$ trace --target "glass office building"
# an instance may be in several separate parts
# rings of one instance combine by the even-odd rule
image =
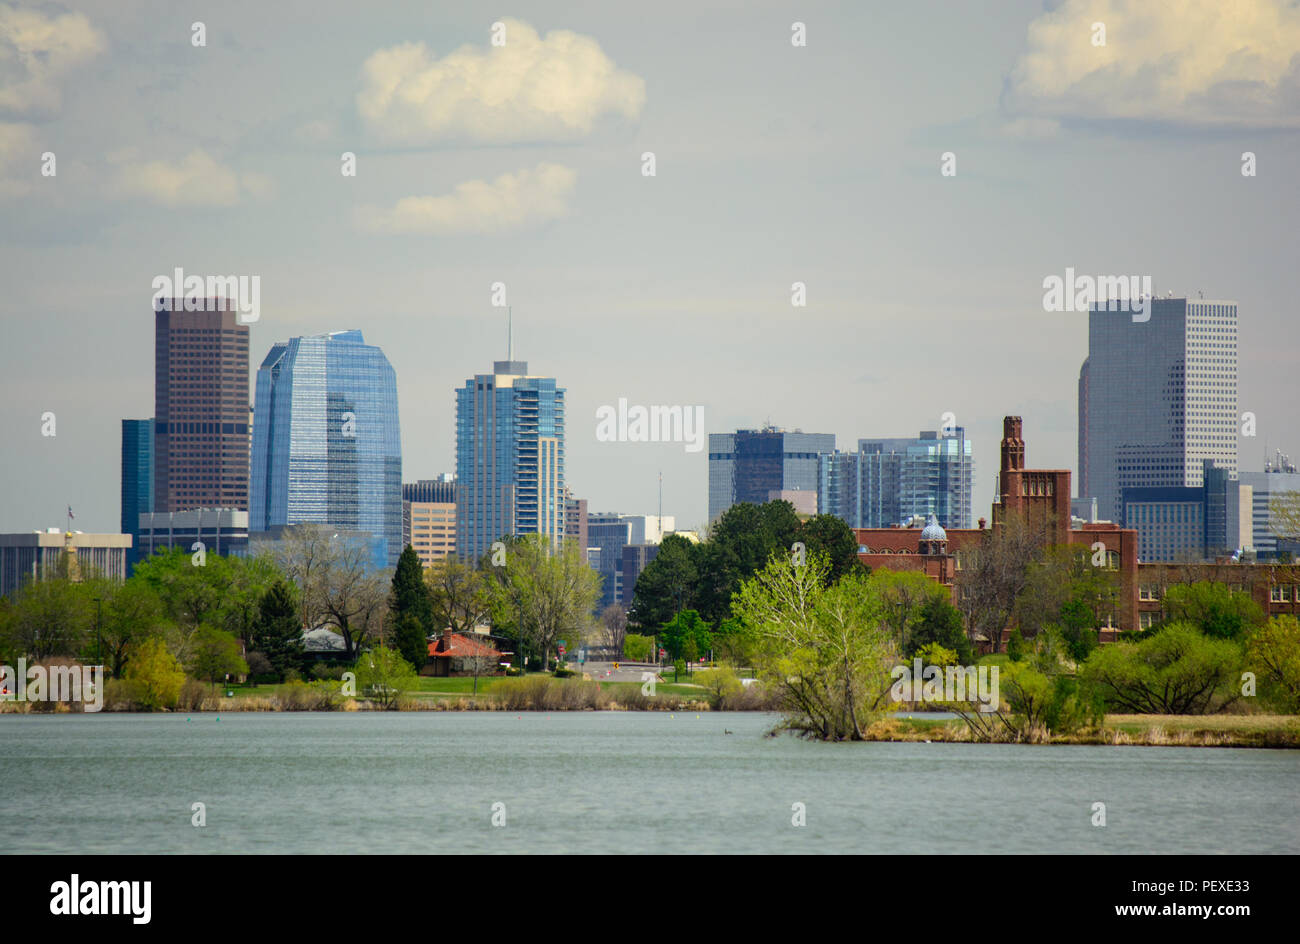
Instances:
[[[797,490],[817,492],[819,480],[819,455],[835,451],[835,434],[808,433],[766,427],[759,430],[739,430],[734,433],[709,434],[709,522],[713,522],[735,503],[765,504],[774,491]]]
[[[140,537],[140,515],[154,512],[154,423],[153,419],[141,420],[123,419],[122,423],[121,458],[120,531],[133,536],[133,545],[127,556],[128,569],[142,557]]]
[[[922,431],[917,438],[860,439],[857,451],[825,454],[820,457],[819,488],[819,510],[839,517],[855,528],[883,528],[906,522],[916,515],[928,520],[932,514],[945,529],[964,529],[972,527],[973,452],[963,427],[956,427],[947,437],[936,431]]]
[[[376,540],[378,562],[394,566],[402,550],[402,494],[400,434],[395,372],[379,348],[365,343],[361,331],[350,330],[277,342],[259,367],[256,384],[251,471],[250,533],[265,532],[289,525],[316,521],[344,531],[370,533]]]
[[[553,378],[529,375],[527,361],[494,361],[493,373],[474,375],[457,392],[457,554],[475,561],[491,548],[492,543],[508,535],[544,534],[559,542],[565,534],[564,426],[565,390]]]

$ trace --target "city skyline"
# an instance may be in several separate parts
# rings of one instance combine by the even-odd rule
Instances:
[[[454,420],[446,399],[472,366],[506,354],[506,307],[514,307],[515,349],[568,387],[567,484],[595,508],[654,509],[662,468],[664,504],[685,528],[707,523],[707,460],[675,443],[605,443],[595,437],[596,410],[617,402],[701,405],[711,431],[775,424],[833,432],[841,441],[941,427],[946,412],[969,431],[976,456],[996,455],[999,417],[1012,409],[1032,423],[1042,464],[1076,471],[1077,370],[1086,350],[1087,312],[1044,312],[1043,279],[1066,271],[1149,274],[1156,292],[1234,298],[1240,307],[1239,409],[1256,415],[1256,436],[1240,439],[1241,470],[1257,470],[1275,447],[1300,453],[1300,418],[1292,412],[1291,235],[1300,200],[1286,167],[1300,124],[1284,50],[1300,33],[1294,10],[1260,1],[1257,16],[1232,20],[1209,5],[1183,11],[1107,9],[1108,47],[1087,44],[1095,11],[1086,3],[1014,3],[988,10],[909,8],[808,10],[806,47],[791,46],[788,10],[776,3],[711,9],[672,3],[641,13],[546,2],[505,23],[518,44],[493,53],[490,17],[472,10],[395,9],[357,21],[343,6],[315,5],[320,44],[304,42],[298,13],[233,2],[197,49],[185,24],[154,23],[148,4],[128,1],[108,9],[43,18],[64,53],[50,60],[6,56],[18,79],[0,106],[0,235],[9,290],[0,304],[1,431],[9,459],[0,471],[0,518],[11,531],[59,525],[69,503],[87,531],[116,529],[119,481],[86,473],[120,453],[118,419],[150,416],[152,326],[138,316],[160,273],[244,274],[261,278],[260,319],[249,326],[254,349],[343,322],[361,326],[401,375],[407,477],[454,468]],[[548,90],[569,122],[550,118],[522,93],[477,123],[469,105],[434,123],[379,96],[386,67],[398,83],[494,55],[570,65],[605,84]],[[921,62],[890,38],[925,33],[933,57]],[[993,464],[976,463],[974,504],[993,494]],[[1249,68],[1228,53],[1249,44],[1260,54]],[[1154,62],[1173,64],[1157,88],[1147,86]],[[58,155],[58,176],[40,175],[44,151]],[[387,55],[404,43],[423,44],[411,61]],[[356,157],[356,177],[339,173],[343,154]],[[57,416],[57,436],[42,435],[44,414]],[[792,305],[792,284],[806,286],[806,306]],[[1257,175],[1243,176],[1244,153],[1257,157]],[[955,154],[956,177],[942,175],[944,154]],[[656,155],[656,177],[642,174],[645,153]],[[1063,63],[1052,85],[1041,63]]]

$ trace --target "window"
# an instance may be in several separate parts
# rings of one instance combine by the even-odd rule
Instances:
[[[1272,585],[1270,588],[1270,602],[1282,602],[1282,587],[1279,585]]]
[[[1150,629],[1157,620],[1158,614],[1153,612],[1141,612],[1139,615],[1139,625],[1140,629],[1145,630]]]
[[[1111,570],[1115,570],[1119,569],[1120,561],[1120,555],[1118,551],[1108,550],[1106,553],[1106,569]]]

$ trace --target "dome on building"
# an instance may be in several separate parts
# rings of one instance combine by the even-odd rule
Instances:
[[[921,535],[921,539],[927,541],[946,541],[946,532],[938,523],[936,516],[930,515]]]

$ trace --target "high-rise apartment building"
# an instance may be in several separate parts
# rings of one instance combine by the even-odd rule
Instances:
[[[1122,520],[1121,498],[1125,487],[1201,487],[1206,460],[1234,477],[1238,469],[1237,354],[1238,308],[1234,301],[1181,298],[1151,298],[1148,321],[1134,321],[1131,313],[1094,306],[1089,316],[1089,352],[1080,374],[1079,498],[1097,497],[1102,518]]]
[[[835,451],[835,434],[805,433],[801,431],[788,431],[769,426],[759,430],[739,430],[734,433],[714,433],[709,435],[709,522],[713,522],[735,503],[765,504],[770,492],[785,490],[817,491],[819,483],[819,455]]]
[[[496,542],[506,535],[542,534],[557,542],[565,535],[564,413],[565,392],[554,378],[530,375],[526,361],[495,361],[492,373],[474,375],[457,392],[457,547],[459,556],[477,560]]]
[[[123,419],[122,423],[121,446],[121,464],[120,525],[121,533],[131,535],[135,538],[132,549],[128,553],[128,568],[141,558],[140,543],[140,514],[154,512],[154,420]]]
[[[834,452],[819,457],[819,510],[840,517],[854,528],[883,528],[906,522],[917,516],[926,521],[933,514],[943,528],[970,528],[972,524],[973,456],[971,443],[962,427],[955,427],[949,435],[923,430],[917,438],[861,439],[855,452]]]
[[[350,330],[277,342],[264,359],[257,373],[251,478],[250,532],[264,532],[288,525],[315,522],[350,532],[369,534],[383,545],[380,558],[393,567],[402,550],[402,499],[400,434],[395,373],[380,348],[365,343],[361,331]]]
[[[154,493],[153,510],[165,513],[199,508],[247,509],[249,500],[249,326],[240,322],[232,301],[224,299],[204,299],[205,310],[185,311],[182,299],[161,299],[155,302],[155,342]]]

